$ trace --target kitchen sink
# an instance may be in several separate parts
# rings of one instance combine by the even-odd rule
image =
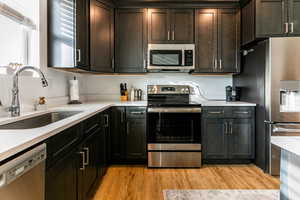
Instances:
[[[23,129],[30,129],[42,127],[50,124],[67,118],[75,115],[81,113],[81,111],[54,111],[56,112],[52,112],[29,118],[14,122],[8,124],[0,125],[0,130],[4,130]]]

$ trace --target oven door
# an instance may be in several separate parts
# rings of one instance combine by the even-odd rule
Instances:
[[[171,144],[201,144],[201,108],[166,108],[158,107],[156,108],[148,108],[148,114],[147,118],[148,122],[147,124],[148,128],[147,133],[148,144],[164,144],[168,146]],[[182,145],[175,145],[177,146],[181,146],[183,149]]]
[[[182,50],[150,50],[149,53],[149,64],[148,69],[157,69],[161,67],[164,68],[171,67],[169,68],[176,67],[181,67],[183,64],[183,54]]]

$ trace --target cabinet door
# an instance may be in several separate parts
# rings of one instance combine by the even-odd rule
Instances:
[[[127,119],[127,125],[126,146],[126,159],[129,160],[141,160],[146,159],[146,118],[142,119],[141,117],[140,119],[136,118],[137,119]]]
[[[286,0],[257,0],[256,3],[256,36],[262,38],[267,37],[278,36],[282,36],[287,33],[286,27],[285,23],[287,23],[287,9],[288,5]]]
[[[154,44],[167,43],[171,42],[171,27],[170,23],[169,10],[167,9],[148,9],[148,30],[149,28],[148,37],[148,41],[150,44]]]
[[[79,161],[79,155],[75,152],[71,152],[65,156],[60,160],[53,166],[46,171],[45,190],[45,199],[48,200],[77,200],[77,176]]]
[[[106,144],[107,146],[106,136],[106,132],[104,127],[102,127],[100,133],[99,131],[97,145],[98,151],[97,155],[98,159],[97,163],[98,173],[98,179],[101,179],[104,174],[106,173],[107,161],[107,155],[106,148],[107,150]]]
[[[255,40],[255,2],[254,0],[250,0],[243,8],[242,6],[241,12],[242,18],[241,16],[242,22],[242,44],[245,45]]]
[[[102,124],[104,131],[106,143],[105,145],[106,149],[106,166],[104,170],[104,174],[105,173],[107,168],[111,162],[111,109],[109,109],[105,111],[102,116],[103,122]]]
[[[240,66],[240,12],[236,9],[220,9],[218,16],[218,71],[223,72],[239,72]]]
[[[195,31],[196,59],[196,67],[195,72],[212,72],[216,71],[217,53],[217,9],[197,9],[195,15],[195,20],[196,24],[195,27]]]
[[[228,130],[229,138],[229,143],[228,148],[229,154],[229,158],[234,159],[254,159],[254,126],[253,119],[231,119],[233,120],[229,120],[229,126]]]
[[[122,163],[124,158],[125,144],[126,124],[125,107],[114,107],[113,106],[111,115],[112,113],[111,119],[112,123],[111,132],[111,159],[112,163]]]
[[[84,199],[89,199],[87,198],[91,197],[93,190],[92,192],[93,187],[96,182],[98,175],[98,167],[99,161],[98,148],[100,129],[98,129],[90,136],[89,136],[87,140],[82,144],[81,151],[85,153],[85,169],[81,170],[82,174],[82,179],[81,177],[80,182],[82,185],[82,194]]]
[[[289,24],[290,28],[289,33],[290,36],[299,36],[300,34],[300,0],[289,0]]]
[[[227,157],[227,141],[225,121],[224,119],[216,119],[205,118],[202,122],[202,133],[203,153],[204,159],[226,159]]]
[[[113,9],[101,3],[96,0],[91,0],[90,27],[91,31],[90,35],[91,39],[90,45],[91,57],[91,71],[100,72],[113,72],[113,62],[114,64],[113,58],[114,52],[113,48],[114,44],[113,23]]]
[[[89,0],[76,0],[76,58],[77,66],[80,68],[87,70],[89,69],[89,22],[88,24],[89,18]]]
[[[185,44],[194,43],[194,10],[192,9],[172,9],[171,14],[171,33],[170,38],[173,42],[174,43],[180,43]]]
[[[135,73],[140,72],[146,72],[146,57],[145,53],[147,48],[147,9],[118,9],[116,13],[116,49],[115,68],[115,72],[131,72]]]

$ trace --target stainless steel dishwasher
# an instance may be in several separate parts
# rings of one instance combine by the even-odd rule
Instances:
[[[0,200],[44,200],[45,186],[45,171],[46,149],[46,144],[43,144],[31,150],[0,166]]]

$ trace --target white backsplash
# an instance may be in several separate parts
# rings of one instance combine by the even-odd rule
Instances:
[[[127,83],[128,89],[132,86],[135,88],[142,89],[145,96],[145,94],[147,85],[156,84],[165,84],[190,85],[194,90],[194,98],[204,99],[199,97],[197,86],[200,88],[204,96],[209,99],[225,99],[225,87],[232,84],[232,75],[224,76],[194,76],[186,74],[158,73],[153,74],[141,75],[129,75],[109,76],[105,76],[83,75],[82,78],[84,82],[81,90],[86,99],[90,101],[97,100],[119,100],[120,92],[120,83]]]
[[[209,99],[225,99],[225,87],[228,85],[232,85],[232,76],[193,76],[186,74],[177,74],[165,73],[163,74],[159,73],[143,75],[124,75],[112,76],[107,75],[101,76],[76,74],[63,72],[61,71],[47,70],[45,74],[49,83],[48,88],[43,88],[40,81],[40,78],[34,78],[30,76],[21,76],[19,82],[21,109],[22,112],[31,111],[34,109],[34,104],[40,96],[45,96],[49,105],[53,106],[67,103],[69,91],[68,88],[68,80],[73,78],[75,74],[80,81],[80,93],[82,97],[82,100],[90,101],[103,100],[119,100],[120,83],[128,83],[128,89],[130,89],[132,85],[135,88],[142,89],[145,98],[145,94],[147,85],[156,84],[169,84],[190,85],[193,89],[193,100],[204,100],[199,95],[198,87],[200,88],[204,96]],[[3,107],[7,108],[11,103],[12,75],[0,75],[0,99],[3,105],[0,109],[0,116],[5,116],[9,113],[3,111]]]

